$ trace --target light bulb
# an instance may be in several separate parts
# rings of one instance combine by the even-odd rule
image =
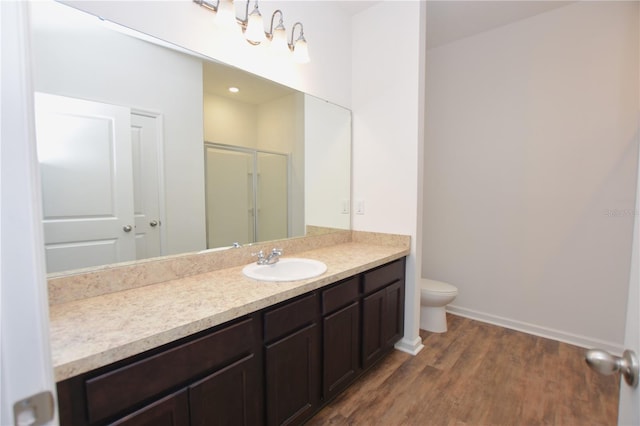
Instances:
[[[263,21],[256,2],[255,6],[253,10],[249,15],[247,25],[245,32],[245,37],[248,41],[253,43],[258,44],[266,40]]]
[[[219,0],[218,7],[215,18],[215,23],[220,26],[228,28],[235,28],[238,26],[236,18],[234,5],[232,0]]]
[[[310,62],[310,58],[309,54],[306,40],[301,36],[295,43],[294,47],[293,56],[294,61],[298,63],[304,64]]]
[[[273,31],[271,42],[269,48],[272,53],[276,55],[286,55],[290,53],[290,52],[286,38],[286,31],[284,25],[278,25]]]

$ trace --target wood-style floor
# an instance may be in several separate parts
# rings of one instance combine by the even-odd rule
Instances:
[[[425,348],[415,357],[395,350],[309,421],[308,425],[555,425],[563,426],[615,425],[617,421],[618,392],[619,380],[613,376],[602,376],[590,370],[583,360],[584,349],[555,341],[530,335],[448,314],[448,333],[439,334],[420,331]]]

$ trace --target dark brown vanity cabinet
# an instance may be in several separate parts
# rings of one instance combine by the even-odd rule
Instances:
[[[185,425],[189,424],[189,399],[187,390],[184,389],[174,394],[172,394],[133,413],[110,424],[122,426],[152,425],[163,426],[172,426]]]
[[[403,335],[405,258],[392,262],[175,342],[58,383],[59,417],[62,426],[90,425],[163,426],[267,425],[300,424],[307,420],[327,402],[341,392],[363,372],[386,354]]]
[[[317,410],[320,399],[320,385],[321,381],[319,307],[318,294],[314,292],[296,300],[286,302],[264,313],[265,341],[266,420],[268,425],[299,424],[310,417]]]
[[[242,425],[263,424],[263,392],[261,330],[261,317],[255,314],[250,316],[108,366],[58,383],[58,393],[61,425],[97,425],[114,424],[131,426],[138,425],[169,425],[173,426],[233,424]]]
[[[344,281],[322,292],[323,356],[323,398],[329,399],[336,395],[354,380],[360,369],[359,357],[360,351],[360,315],[359,290],[360,280],[358,276]]]
[[[363,274],[362,290],[363,294],[362,305],[362,367],[366,369],[392,349],[394,344],[402,337],[404,326],[404,291],[405,261],[402,259],[367,272]]]

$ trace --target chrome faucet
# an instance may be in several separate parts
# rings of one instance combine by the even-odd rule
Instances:
[[[257,264],[260,265],[269,265],[274,264],[278,262],[279,258],[283,253],[282,249],[273,248],[270,254],[265,257],[263,250],[261,250],[257,253],[251,254],[258,257]]]

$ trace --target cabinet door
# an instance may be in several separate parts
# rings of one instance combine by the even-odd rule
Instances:
[[[386,297],[386,289],[382,289],[362,299],[362,367],[366,369],[382,356],[385,345],[385,341],[383,338],[383,328],[385,312]]]
[[[392,347],[397,341],[401,339],[404,333],[404,287],[402,281],[398,281],[386,287],[385,292],[386,301],[385,306],[386,309],[384,323],[383,336],[385,344],[389,347]]]
[[[271,425],[290,424],[300,424],[310,416],[317,407],[319,401],[320,387],[319,330],[318,324],[312,324],[271,344],[266,346],[266,382],[267,424]]]
[[[359,369],[359,306],[357,302],[353,302],[352,304],[330,315],[326,316],[323,320],[323,395],[326,400],[333,397],[353,380]]]
[[[260,376],[260,366],[257,357],[252,354],[222,369],[189,387],[189,402],[191,413],[191,425],[196,426],[237,425],[258,425],[263,424],[262,386]]]
[[[189,426],[189,411],[187,394],[187,390],[181,390],[141,409],[111,424],[119,426]]]

